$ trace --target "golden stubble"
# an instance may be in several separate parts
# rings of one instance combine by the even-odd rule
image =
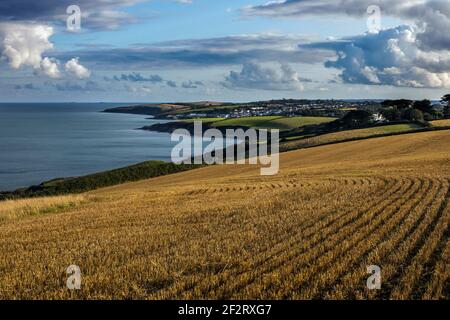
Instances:
[[[339,299],[449,299],[449,227],[450,131],[437,131],[351,142],[285,153],[280,156],[281,170],[277,176],[260,176],[258,166],[227,165],[210,167],[159,178],[102,189],[79,196],[21,200],[0,204],[0,212],[8,212],[9,219],[0,220],[0,298],[7,299]],[[66,290],[66,268],[72,264],[80,266],[82,277],[82,289],[77,291]],[[369,291],[366,287],[368,265],[380,265],[382,272],[382,290]]]

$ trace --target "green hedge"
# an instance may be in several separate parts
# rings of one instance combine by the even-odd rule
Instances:
[[[40,185],[18,190],[11,192],[0,194],[0,200],[18,198],[42,196],[48,196],[68,194],[80,193],[105,187],[161,176],[189,170],[200,167],[199,165],[178,165],[171,163],[160,161],[149,161],[118,169],[74,178],[61,179],[57,179],[45,182]]]

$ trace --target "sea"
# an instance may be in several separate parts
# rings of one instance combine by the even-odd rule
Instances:
[[[105,113],[101,110],[128,104],[102,103],[91,103],[87,104],[71,103],[56,103],[14,104],[2,103],[0,107],[0,191],[8,191],[39,184],[52,179],[64,177],[74,177],[126,166],[148,160],[157,160],[170,161],[171,151],[176,142],[171,142],[170,134],[137,130],[143,126],[165,121],[151,119],[147,116],[141,115]]]

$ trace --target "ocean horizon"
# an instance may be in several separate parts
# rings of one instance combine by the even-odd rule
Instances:
[[[175,143],[170,141],[170,134],[164,133],[135,130],[141,127],[166,121],[149,119],[149,116],[141,115],[106,113],[100,112],[105,109],[124,105],[124,103],[0,103],[0,191],[7,191],[38,184],[53,179],[79,176],[122,167],[148,160],[157,160],[170,161],[171,149]]]

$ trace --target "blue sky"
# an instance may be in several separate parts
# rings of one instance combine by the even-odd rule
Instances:
[[[391,98],[436,99],[450,91],[450,37],[441,32],[450,28],[450,5],[448,1],[432,0],[417,1],[397,0],[356,1],[330,0],[289,0],[274,2],[251,0],[196,0],[188,1],[166,0],[108,0],[104,1],[86,0],[71,1],[61,0],[23,1],[4,0],[0,6],[0,102],[114,101],[125,102],[163,102],[210,100],[225,101],[250,101],[277,98]],[[70,33],[66,27],[66,7],[71,4],[77,4],[81,11],[81,30]],[[366,10],[374,3],[378,5],[381,19],[375,30],[369,29],[367,22],[375,17]]]

